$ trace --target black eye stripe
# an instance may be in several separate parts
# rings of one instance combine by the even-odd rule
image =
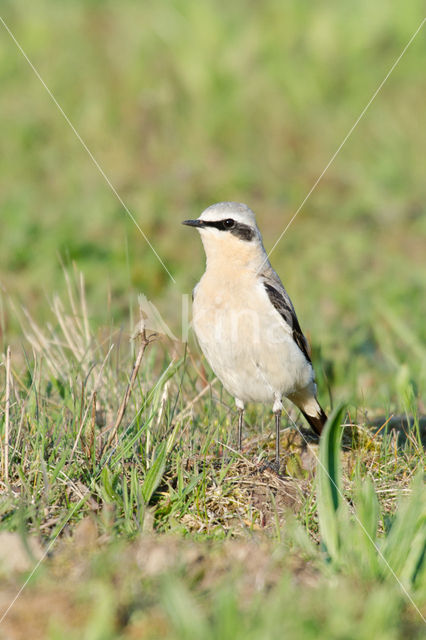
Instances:
[[[240,239],[246,241],[252,241],[255,236],[255,232],[250,226],[239,223],[234,227],[229,232],[234,235]]]
[[[250,241],[254,238],[255,234],[254,230],[249,226],[242,223],[237,222],[230,218],[225,220],[213,221],[203,221],[203,227],[213,227],[221,231],[228,231],[237,237],[245,241]]]
[[[230,219],[225,219],[227,220],[211,221],[204,221],[202,226],[213,227],[219,230],[230,230],[231,228],[236,226],[236,224],[234,220]]]

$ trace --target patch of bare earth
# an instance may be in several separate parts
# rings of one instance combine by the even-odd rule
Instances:
[[[289,558],[283,547],[273,547],[266,536],[255,536],[250,539],[200,542],[170,534],[143,535],[133,542],[123,541],[110,544],[98,532],[94,519],[87,518],[78,525],[73,536],[59,541],[54,554],[43,562],[39,575],[25,587],[10,609],[0,627],[0,637],[12,640],[39,639],[45,638],[51,629],[60,630],[64,633],[86,628],[99,606],[99,593],[109,594],[112,626],[125,638],[148,638],[165,636],[170,624],[161,605],[161,585],[165,578],[176,577],[203,593],[213,592],[228,580],[242,605],[248,607],[253,597],[274,587],[280,580],[286,568],[291,570],[295,580],[312,585],[316,583],[316,573],[313,567],[297,555]],[[0,579],[0,609],[3,613],[16,596],[27,575],[20,560],[19,569]],[[27,559],[27,573],[33,565],[33,560]],[[15,539],[11,548],[17,548]]]

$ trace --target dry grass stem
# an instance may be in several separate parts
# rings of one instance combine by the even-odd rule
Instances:
[[[112,344],[109,349],[105,358],[101,366],[95,382],[91,397],[85,411],[82,419],[80,423],[79,430],[74,443],[69,461],[71,463],[76,449],[81,436],[82,430],[87,418],[88,412],[92,407],[94,395],[96,392],[100,384],[105,366],[114,347],[114,344]]]
[[[125,413],[137,376],[145,351],[148,345],[153,339],[147,337],[144,322],[141,314],[140,329],[138,335],[140,339],[140,345],[133,367],[129,383],[128,384],[117,415],[115,423],[102,450],[102,454],[106,448],[110,446],[116,435]]]
[[[5,404],[5,434],[4,457],[4,476],[7,483],[9,479],[9,437],[10,415],[10,403],[11,359],[11,351],[10,346],[8,346],[6,356],[6,381]]]

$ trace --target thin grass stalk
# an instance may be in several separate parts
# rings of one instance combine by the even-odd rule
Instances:
[[[6,356],[6,384],[5,407],[5,436],[4,459],[4,476],[7,483],[9,479],[9,436],[10,414],[10,382],[11,360],[11,351],[10,346],[8,346]]]
[[[57,319],[66,341],[72,353],[78,360],[82,360],[84,353],[84,349],[79,336],[72,324],[68,321],[64,315],[64,310],[61,302],[58,296],[55,296],[53,302],[52,309]]]
[[[61,372],[57,365],[53,360],[50,355],[49,342],[37,325],[26,308],[22,307],[23,312],[28,322],[30,328],[33,332],[34,338],[29,332],[24,330],[25,337],[31,345],[35,352],[41,352],[44,354],[46,362],[55,377],[61,378]],[[24,326],[22,321],[20,325]]]
[[[90,328],[89,323],[87,306],[85,292],[85,287],[84,276],[82,272],[80,272],[80,302],[82,311],[84,328],[84,332],[87,344],[88,346],[90,342]]]
[[[151,341],[146,335],[145,327],[142,315],[141,316],[140,330],[138,335],[140,338],[140,345],[133,367],[130,380],[128,384],[121,404],[117,416],[114,426],[110,433],[104,446],[102,452],[103,453],[106,448],[110,446],[116,435],[119,427],[125,414],[126,410],[138,373],[146,348]]]
[[[110,347],[104,360],[102,363],[100,370],[96,379],[93,392],[92,392],[90,400],[84,413],[83,418],[79,427],[79,430],[74,443],[70,457],[69,463],[71,463],[76,449],[82,433],[83,425],[85,424],[87,416],[89,410],[92,406],[94,395],[98,388],[105,365],[110,355],[113,348],[114,348],[114,343]]]
[[[62,265],[63,269],[63,273],[65,278],[68,297],[75,320],[75,321],[79,328],[82,333],[82,328],[74,298],[71,281],[67,270],[64,265]]]

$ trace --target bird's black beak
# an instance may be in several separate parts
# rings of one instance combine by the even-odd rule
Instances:
[[[202,227],[204,226],[204,222],[198,219],[193,219],[195,220],[186,220],[181,223],[188,226],[197,227]]]

